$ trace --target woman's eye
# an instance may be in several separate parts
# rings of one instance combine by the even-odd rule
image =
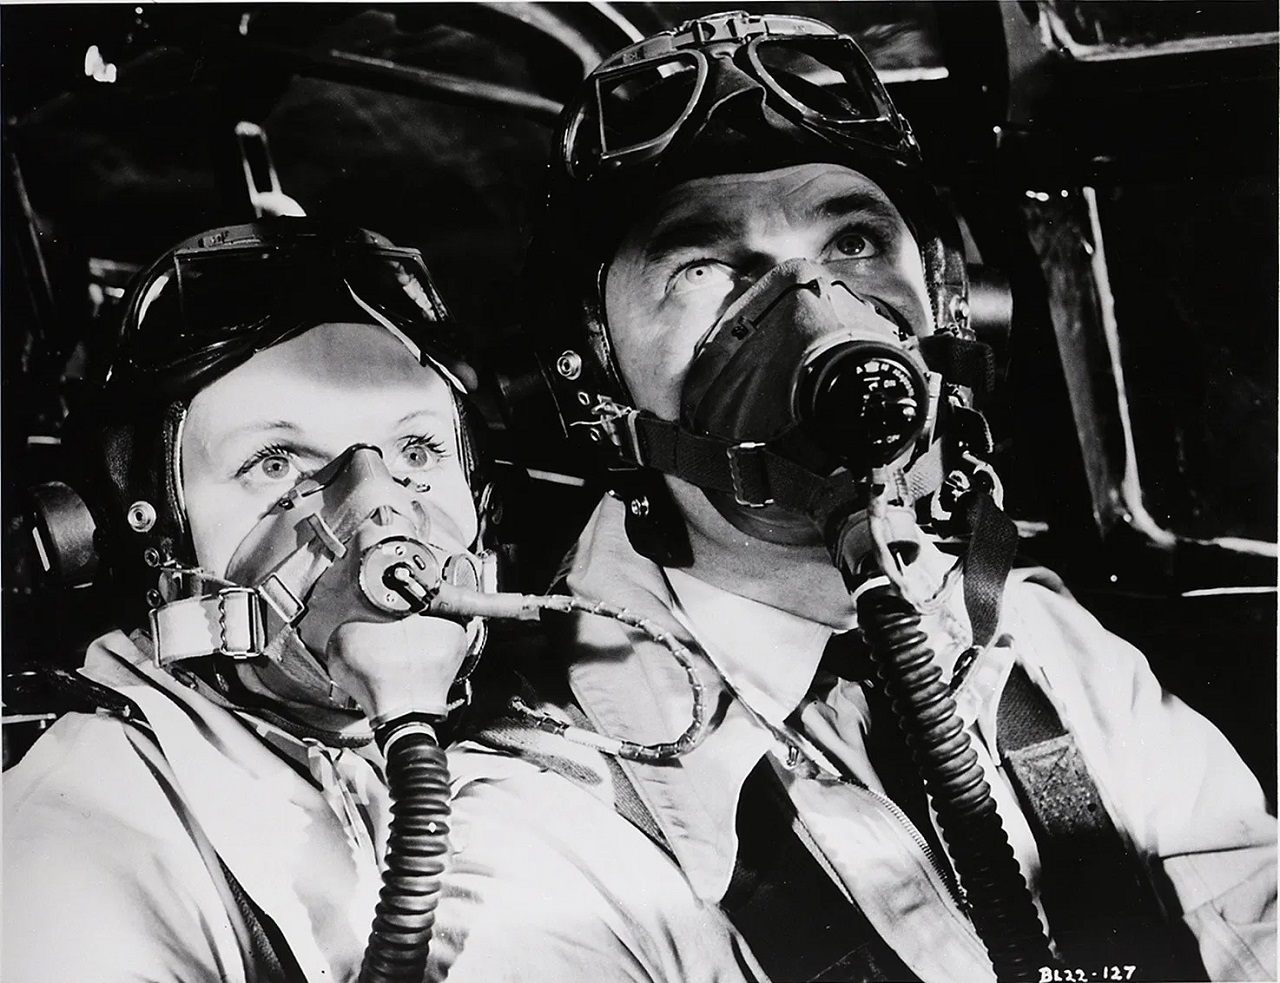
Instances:
[[[681,292],[731,284],[733,280],[733,272],[728,266],[720,262],[709,260],[705,260],[688,264],[678,270],[672,280],[671,288],[673,292]]]
[[[445,454],[445,448],[431,438],[419,437],[407,441],[401,448],[399,455],[399,461],[400,467],[396,470],[416,472],[421,472],[435,467]]]
[[[267,482],[281,482],[295,479],[298,473],[292,455],[283,449],[275,448],[266,448],[249,459],[239,470],[239,476]]]
[[[292,470],[291,462],[286,456],[278,454],[266,458],[261,461],[259,467],[263,475],[273,480],[280,480],[289,476]]]
[[[865,235],[859,232],[847,232],[838,236],[832,243],[832,247],[838,258],[864,258],[875,254],[876,250],[870,239]]]

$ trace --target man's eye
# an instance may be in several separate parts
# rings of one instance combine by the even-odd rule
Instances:
[[[676,272],[671,282],[672,292],[685,292],[709,287],[729,285],[733,282],[733,272],[726,264],[711,260],[703,260],[685,265]]]
[[[863,258],[875,255],[876,251],[875,247],[867,236],[859,232],[844,232],[832,241],[832,249],[837,258]]]

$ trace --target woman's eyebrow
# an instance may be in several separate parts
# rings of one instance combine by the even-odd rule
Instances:
[[[216,444],[224,446],[246,437],[264,435],[269,433],[286,435],[298,433],[302,428],[296,423],[286,420],[271,421],[267,420],[260,420],[245,423],[224,432],[216,439]]]
[[[445,411],[423,407],[409,412],[392,424],[392,429],[397,429],[418,421],[431,422],[437,425],[447,424],[451,419]]]

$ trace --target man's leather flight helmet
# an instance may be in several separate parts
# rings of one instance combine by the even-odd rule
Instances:
[[[557,133],[544,213],[531,250],[529,331],[567,434],[606,471],[611,487],[627,504],[628,533],[636,550],[667,566],[691,563],[685,528],[658,472],[631,464],[591,426],[603,399],[630,406],[633,402],[612,355],[603,299],[604,274],[625,232],[663,192],[689,179],[728,173],[759,172],[803,163],[828,162],[856,169],[881,185],[913,230],[922,255],[936,331],[972,338],[968,309],[968,281],[959,227],[928,177],[910,124],[896,111],[873,68],[853,39],[809,17],[731,12],[700,18],[632,45],[604,61],[586,80],[577,99],[564,110]]]
[[[34,531],[50,578],[65,585],[88,582],[102,565],[130,627],[145,622],[146,607],[153,605],[160,566],[196,566],[182,498],[180,463],[182,427],[193,395],[263,350],[297,336],[322,323],[365,323],[383,325],[450,383],[458,409],[460,454],[483,518],[487,482],[475,444],[480,432],[466,392],[474,376],[464,360],[464,347],[417,249],[398,248],[380,235],[352,227],[336,227],[310,218],[277,218],[213,229],[177,244],[135,279],[124,302],[113,346],[93,380],[93,392],[82,411],[68,420],[65,443],[74,469],[67,484],[32,489]]]

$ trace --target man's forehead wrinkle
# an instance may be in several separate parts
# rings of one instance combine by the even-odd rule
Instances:
[[[726,216],[709,203],[696,208],[682,210],[673,215],[660,218],[645,247],[644,256],[646,264],[657,263],[676,252],[708,246],[716,243],[736,240],[742,236],[744,229],[742,220],[734,216]]]
[[[865,212],[892,215],[896,210],[885,194],[873,188],[859,188],[836,193],[812,202],[808,210],[808,217],[815,219],[829,219],[846,217],[852,214]]]

